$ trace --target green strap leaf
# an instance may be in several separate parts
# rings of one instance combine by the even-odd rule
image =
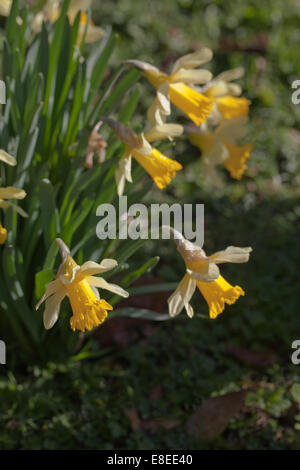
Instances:
[[[56,206],[56,201],[54,188],[51,182],[47,179],[43,179],[40,183],[40,190],[41,212],[41,220],[43,228],[43,232],[45,244],[46,247],[50,246],[60,232],[60,223],[58,210]]]
[[[110,313],[110,317],[114,316],[115,317],[126,317],[137,318],[146,320],[159,321],[166,321],[174,319],[168,314],[164,314],[145,309],[132,308],[128,307],[130,308],[121,308],[115,311],[111,314]]]

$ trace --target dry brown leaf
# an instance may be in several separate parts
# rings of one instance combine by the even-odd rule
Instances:
[[[266,368],[271,366],[275,361],[275,357],[273,351],[253,351],[248,349],[235,346],[231,345],[225,345],[228,352],[242,363],[253,367],[262,368]]]
[[[149,399],[153,401],[155,401],[162,397],[163,393],[163,388],[161,384],[160,383],[156,383],[152,388],[149,395]]]
[[[180,421],[177,419],[165,417],[143,420],[139,416],[137,410],[133,409],[124,409],[124,413],[129,420],[132,431],[139,429],[144,429],[144,430],[154,434],[160,427],[164,429],[169,430],[179,425],[180,425]]]
[[[163,428],[164,429],[169,430],[177,426],[181,423],[178,419],[170,418],[159,418],[155,419],[145,420],[143,423],[143,428],[151,433],[155,433],[159,428]]]
[[[128,418],[130,421],[130,423],[132,431],[134,431],[140,428],[142,423],[137,411],[134,409],[126,409],[125,408],[124,413]]]
[[[226,428],[230,420],[240,411],[244,404],[246,390],[242,390],[242,391],[230,393],[222,396],[207,399],[196,410],[189,419],[187,423],[187,431],[189,435],[199,437],[202,439],[209,440],[213,439],[222,433]]]
[[[254,52],[262,54],[266,52],[268,45],[268,39],[269,39],[267,31],[261,31],[256,33],[255,37],[251,41],[247,40],[243,41],[237,41],[231,34],[221,38],[220,44],[220,50],[228,52],[237,51],[250,52],[250,53]]]

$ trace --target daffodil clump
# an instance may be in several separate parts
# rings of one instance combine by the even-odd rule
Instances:
[[[206,174],[214,175],[216,165],[223,165],[234,179],[240,179],[245,172],[252,148],[252,144],[240,141],[245,138],[250,101],[243,97],[240,86],[232,82],[243,75],[240,68],[213,77],[211,71],[200,67],[212,60],[212,51],[205,47],[177,59],[169,74],[141,60],[126,60],[126,66],[110,76],[108,64],[116,42],[116,35],[92,24],[90,10],[91,0],[46,1],[40,13],[27,15],[19,8],[18,0],[0,2],[0,14],[7,17],[3,77],[7,85],[7,106],[1,116],[0,136],[3,149],[0,153],[1,167],[0,208],[0,239],[3,261],[0,265],[0,304],[4,311],[5,324],[24,352],[32,357],[37,353],[48,361],[48,353],[60,349],[62,342],[69,354],[75,350],[74,331],[88,332],[102,324],[120,297],[128,297],[128,292],[118,285],[104,280],[117,273],[124,288],[157,263],[157,257],[143,263],[138,269],[124,275],[122,271],[130,269],[130,258],[143,243],[100,240],[96,237],[97,209],[100,204],[112,203],[126,191],[126,182],[131,183],[130,197],[140,201],[148,191],[147,185],[138,185],[131,165],[141,166],[153,182],[153,187],[163,191],[175,179],[178,171],[184,172],[184,154],[176,161],[173,154],[177,139],[186,137],[200,149]],[[215,318],[223,311],[226,304],[232,304],[245,293],[241,287],[231,285],[220,273],[218,265],[226,262],[243,263],[248,261],[251,248],[230,247],[211,256],[173,230],[174,240],[186,266],[185,275],[168,301],[170,317],[178,315],[185,306],[189,318],[194,316],[190,301],[197,286],[207,302],[210,318]],[[130,125],[130,121],[138,103],[139,91],[133,88],[140,74],[136,69],[154,86],[153,100],[137,133]],[[169,118],[177,107],[188,122],[182,125]],[[68,318],[69,328],[65,323],[66,314],[59,315],[66,305],[64,298],[68,298],[72,313]],[[43,321],[33,308],[33,301],[37,310],[45,302]],[[173,142],[170,149],[161,151],[162,140]],[[58,249],[62,258],[60,266],[55,270]],[[102,290],[115,294],[106,300],[102,295]],[[91,50],[83,46],[88,42],[97,42]],[[15,202],[26,197],[22,208]],[[31,44],[26,44],[27,36],[31,38]]]
[[[241,86],[231,81],[241,78],[244,72],[242,67],[226,71],[213,78],[211,71],[196,68],[211,60],[213,55],[210,49],[203,47],[198,51],[182,57],[176,61],[170,75],[165,73],[148,63],[137,60],[130,60],[125,63],[138,68],[149,81],[157,90],[156,96],[148,111],[148,119],[151,126],[162,125],[171,113],[170,103],[172,103],[187,115],[193,122],[194,126],[187,126],[187,132],[192,143],[198,147],[201,151],[204,170],[211,182],[217,182],[218,178],[215,172],[215,167],[221,163],[228,171],[233,179],[241,179],[247,167],[247,161],[251,155],[252,145],[248,143],[240,144],[237,140],[245,136],[246,132],[245,126],[249,113],[250,100],[240,96],[242,92]]]

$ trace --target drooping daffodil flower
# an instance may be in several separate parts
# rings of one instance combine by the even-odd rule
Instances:
[[[215,167],[222,164],[229,172],[232,178],[240,180],[247,168],[247,161],[250,157],[253,146],[250,142],[240,146],[237,141],[245,136],[246,130],[245,124],[248,119],[244,116],[228,120],[223,120],[220,125],[212,130],[210,130],[206,123],[198,128],[194,127],[187,130],[190,141],[201,150],[203,167],[206,174],[213,181],[215,173]]]
[[[162,189],[166,187],[176,175],[176,172],[182,169],[182,165],[178,162],[167,157],[155,148],[151,146],[150,142],[168,138],[171,139],[182,134],[183,130],[182,126],[175,124],[164,124],[155,126],[147,132],[138,135],[132,130],[123,124],[115,121],[109,118],[102,118],[114,131],[116,135],[125,145],[125,149],[115,173],[117,188],[119,196],[123,194],[125,185],[125,181],[132,182],[131,171],[131,167],[132,157],[145,169],[154,181],[158,188]]]
[[[244,70],[241,66],[235,69],[224,71],[215,77],[203,87],[199,89],[204,95],[213,100],[213,104],[212,111],[209,117],[209,122],[215,125],[219,123],[224,119],[228,120],[244,116],[248,116],[249,112],[249,108],[251,101],[241,96],[242,90],[238,84],[231,82],[240,78],[244,75]]]
[[[174,65],[170,74],[165,73],[148,63],[137,60],[129,60],[124,63],[133,66],[141,70],[143,74],[156,89],[157,93],[156,97],[148,112],[148,118],[151,126],[164,123],[167,115],[171,114],[170,101],[190,118],[195,124],[199,126],[206,121],[212,110],[213,100],[203,94],[195,90],[194,86],[199,84],[203,85],[213,78],[211,72],[205,69],[196,69],[201,65],[211,60],[213,54],[209,48],[203,47],[198,51],[184,56],[177,60]]]
[[[78,265],[71,256],[69,249],[59,237],[57,241],[62,259],[62,262],[57,272],[56,279],[50,282],[47,286],[45,293],[36,306],[36,310],[45,301],[44,320],[44,325],[46,329],[52,328],[58,319],[61,302],[67,296],[70,302],[73,314],[70,320],[70,325],[72,329],[81,331],[90,330],[104,322],[107,316],[107,312],[114,309],[106,300],[100,298],[98,288],[107,290],[123,297],[128,297],[128,293],[118,285],[109,283],[104,279],[94,275],[104,273],[116,267],[118,263],[113,259],[103,259],[100,264],[90,261],[85,262],[82,266]]]
[[[105,35],[105,31],[100,27],[96,26],[93,22],[88,20],[88,16],[86,12],[91,7],[92,0],[71,0],[67,13],[71,24],[74,23],[77,13],[80,12],[78,35],[77,43],[80,44],[84,36],[86,27],[87,25],[87,29],[84,41],[88,43],[97,41]],[[41,11],[34,17],[32,25],[33,31],[37,32],[40,31],[43,21],[49,21],[53,23],[58,19],[61,12],[61,1],[55,0],[48,0]]]
[[[238,285],[234,286],[227,282],[221,274],[218,265],[222,263],[244,263],[248,261],[252,247],[241,248],[230,246],[223,250],[208,256],[202,248],[185,239],[177,230],[171,229],[175,244],[186,265],[186,272],[183,278],[174,292],[168,299],[169,311],[170,316],[174,317],[180,313],[184,307],[188,315],[191,319],[194,314],[193,307],[189,304],[197,286],[209,306],[209,318],[215,318],[224,311],[225,304],[234,304],[239,297],[245,294],[242,288]]]

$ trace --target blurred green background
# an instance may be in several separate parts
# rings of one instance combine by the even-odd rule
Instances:
[[[119,47],[113,65],[130,58],[145,60],[167,70],[177,57],[196,49],[202,43],[214,49],[214,59],[209,66],[214,74],[243,64],[246,76],[240,80],[244,96],[252,100],[248,139],[255,144],[248,170],[240,182],[232,181],[223,170],[223,187],[213,188],[207,184],[201,172],[199,152],[182,138],[168,153],[185,165],[183,170],[164,194],[153,189],[147,201],[205,203],[205,249],[209,254],[230,245],[254,247],[249,264],[222,266],[222,272],[228,281],[242,286],[247,294],[214,321],[209,319],[207,305],[200,295],[194,297],[196,317],[191,321],[183,314],[174,321],[160,324],[126,319],[108,322],[97,333],[94,340],[95,352],[100,347],[101,357],[93,360],[11,371],[8,365],[0,368],[0,449],[51,449],[300,449],[300,366],[291,364],[292,342],[300,338],[299,279],[300,250],[299,246],[300,214],[299,181],[300,106],[291,103],[291,82],[300,77],[300,50],[298,46],[300,3],[295,0],[250,1],[158,0],[122,0],[118,1],[100,0],[93,3],[93,21],[104,27],[111,25],[119,35]],[[160,243],[148,242],[146,256],[161,255],[161,263],[144,282],[178,282],[183,275],[184,266],[173,245],[165,241]],[[169,292],[135,298],[134,305],[164,312]],[[140,124],[154,93],[143,78],[137,85],[142,91],[136,123]]]

